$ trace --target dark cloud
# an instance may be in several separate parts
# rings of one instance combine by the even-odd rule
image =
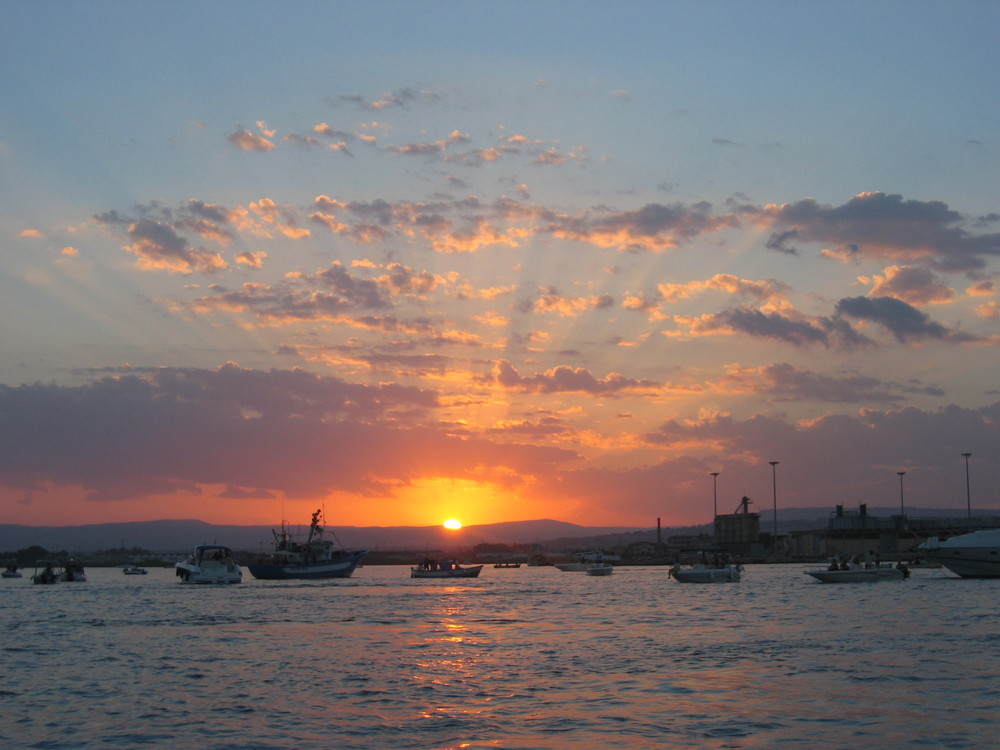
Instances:
[[[766,313],[747,307],[742,307],[724,311],[709,318],[708,325],[715,327],[724,326],[753,337],[785,342],[798,346],[817,344],[839,348],[853,348],[870,345],[872,341],[852,328],[846,321],[835,318],[792,318],[777,312]]]
[[[984,268],[986,258],[1000,255],[1000,234],[974,235],[964,228],[967,219],[940,201],[905,200],[899,195],[872,192],[859,195],[840,206],[824,206],[811,199],[766,209],[776,229],[767,246],[781,250],[791,236],[802,242],[815,242],[833,245],[840,254],[859,254],[866,257],[887,258],[928,264],[942,271],[976,271]]]
[[[929,316],[901,300],[891,297],[855,297],[841,299],[836,306],[836,313],[876,323],[884,327],[901,343],[931,339],[959,342],[976,341],[980,338],[958,331],[951,330],[931,320]]]
[[[226,268],[227,264],[219,254],[193,247],[169,225],[144,218],[130,224],[127,234],[132,243],[124,248],[138,256],[140,265],[146,268],[170,270],[183,273],[189,273],[196,271],[211,274]]]
[[[0,386],[0,473],[6,486],[27,490],[50,485],[75,485],[86,489],[91,500],[140,498],[160,491],[195,490],[199,485],[220,484],[257,496],[269,492],[318,497],[335,490],[391,494],[391,487],[423,475],[464,477],[489,454],[492,461],[526,473],[538,472],[573,456],[564,450],[516,445],[492,445],[481,440],[457,439],[442,431],[416,426],[439,401],[431,391],[395,385],[365,386],[295,370],[252,371],[229,365],[216,370],[162,368],[102,379],[85,386],[32,385]]]
[[[731,372],[730,379],[739,383],[746,382],[749,388],[758,393],[769,395],[777,402],[814,401],[829,403],[897,403],[906,399],[906,394],[920,393],[927,395],[940,396],[944,394],[940,388],[925,386],[916,382],[904,384],[888,383],[876,378],[855,373],[827,375],[786,363],[780,363],[766,366],[754,371]]]
[[[611,373],[603,378],[597,379],[587,368],[574,368],[566,366],[560,366],[543,373],[522,377],[508,360],[499,360],[494,367],[493,375],[496,382],[506,388],[539,393],[573,392],[604,395],[642,390],[656,390],[660,385],[650,380],[635,380],[627,378],[618,373]]]

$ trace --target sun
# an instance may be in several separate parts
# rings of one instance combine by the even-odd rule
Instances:
[[[462,527],[462,523],[455,519],[449,519],[444,522],[443,525],[446,528],[454,530],[461,529]]]

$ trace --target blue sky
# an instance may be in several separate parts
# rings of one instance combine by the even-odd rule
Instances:
[[[703,521],[711,470],[732,500],[770,495],[770,460],[778,460],[789,506],[898,502],[898,470],[907,470],[914,506],[961,506],[966,499],[961,452],[972,451],[980,507],[997,507],[998,207],[998,7],[992,3],[287,3],[5,3],[0,47],[0,328],[2,332],[0,500],[6,516],[24,523],[181,517],[268,523],[282,503],[305,516],[321,500],[347,524],[433,523],[453,515],[468,523],[547,517],[597,525]]]

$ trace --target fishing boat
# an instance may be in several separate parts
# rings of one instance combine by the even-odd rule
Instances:
[[[909,577],[909,571],[902,563],[896,566],[864,564],[853,562],[840,565],[832,564],[828,569],[805,571],[806,574],[823,583],[871,583],[894,580],[899,581],[904,580]]]
[[[586,573],[589,576],[608,576],[613,574],[614,568],[610,563],[596,563],[587,568]]]
[[[213,544],[196,546],[191,555],[184,560],[175,563],[175,575],[179,578],[181,583],[204,584],[239,584],[242,580],[242,570],[233,557],[232,550],[227,546]]]
[[[22,573],[18,569],[16,564],[8,564],[4,571],[0,572],[0,577],[5,578],[22,578]]]
[[[367,554],[367,550],[347,550],[324,538],[324,528],[320,525],[321,511],[317,510],[312,517],[306,542],[294,542],[282,521],[281,533],[271,530],[275,539],[273,551],[263,555],[255,562],[248,564],[249,571],[255,578],[265,580],[299,580],[341,578],[349,577]]]
[[[496,569],[517,569],[521,567],[521,562],[496,562],[493,567]]]
[[[483,565],[463,567],[453,560],[443,561],[426,560],[416,567],[411,567],[411,578],[473,578],[478,577]]]
[[[124,567],[122,571],[124,575],[147,575],[148,571],[142,567],[136,566],[127,566],[129,567]]]
[[[985,529],[941,540],[937,537],[932,537],[919,547],[930,561],[939,563],[957,575],[964,578],[991,578],[1000,577],[1000,529]]]

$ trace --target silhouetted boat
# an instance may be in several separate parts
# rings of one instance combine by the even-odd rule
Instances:
[[[138,566],[131,566],[123,568],[123,574],[128,575],[147,575],[148,571],[145,569]]]
[[[0,572],[0,577],[5,578],[21,578],[22,574],[17,568],[17,564],[10,564],[6,566],[4,571]]]
[[[435,561],[425,560],[421,565],[411,568],[411,578],[471,578],[478,577],[483,565],[463,567],[454,561]]]
[[[280,534],[272,530],[275,540],[273,551],[261,556],[256,562],[248,564],[249,571],[256,579],[271,580],[296,580],[342,578],[350,577],[363,558],[368,554],[368,550],[348,550],[335,546],[334,542],[324,539],[324,529],[319,524],[321,511],[317,510],[312,517],[307,540],[301,543],[293,541],[283,521]]]
[[[596,563],[587,568],[586,573],[589,576],[608,576],[613,574],[614,570],[613,566],[608,563]]]

